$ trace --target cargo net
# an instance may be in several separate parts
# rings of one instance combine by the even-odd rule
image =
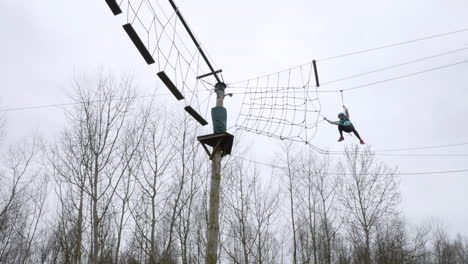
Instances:
[[[201,117],[206,119],[209,108],[209,99],[214,95],[213,88],[215,81],[213,75],[202,79],[197,79],[198,76],[211,72],[201,56],[201,54],[193,42],[174,9],[168,1],[148,0],[106,0],[113,13],[122,17],[126,17],[125,30],[147,63],[156,65],[159,76],[162,80],[161,71],[165,77],[166,82],[162,87],[167,86],[168,79],[173,83],[172,87],[177,89],[168,89],[175,96],[177,100],[184,100],[186,106],[190,106]],[[201,123],[199,119],[195,118]]]
[[[238,130],[242,130],[283,140],[290,140],[308,143],[315,135],[317,131],[317,126],[320,121],[320,112],[321,108],[317,90],[314,81],[313,64],[298,67],[274,74],[235,83],[228,85],[234,93],[242,93],[244,96],[239,115],[235,126]]]

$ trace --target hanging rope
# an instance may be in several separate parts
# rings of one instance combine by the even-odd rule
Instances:
[[[343,107],[344,105],[344,99],[343,90],[340,90],[342,102]]]

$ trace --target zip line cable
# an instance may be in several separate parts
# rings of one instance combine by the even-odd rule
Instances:
[[[464,28],[464,29],[438,34],[424,37],[406,41],[385,45],[367,49],[343,54],[329,57],[320,59],[316,60],[318,61],[325,61],[355,55],[364,53],[383,49],[398,46],[412,43],[440,37],[451,35],[468,31],[468,28]]]
[[[381,156],[385,156],[404,157],[468,157],[468,154],[397,154],[379,153],[377,151],[374,155]],[[329,154],[332,155],[342,155],[346,153],[344,152],[329,152],[323,155]]]
[[[424,37],[396,43],[385,45],[367,49],[346,53],[339,55],[332,56],[316,60],[316,61],[321,62],[326,61],[334,59],[346,57],[350,56],[383,49],[398,46],[412,43],[440,37],[461,33],[468,32],[468,28],[443,33]],[[254,80],[258,78],[262,78],[271,75],[273,75],[295,69],[311,64],[313,62],[309,62],[300,65],[294,66],[290,68],[269,74],[264,75],[239,81],[228,84],[228,86],[240,83],[243,83],[250,80]],[[458,51],[453,51],[446,54],[452,53]]]
[[[437,67],[431,68],[424,70],[415,72],[408,74],[398,76],[374,82],[356,86],[351,87],[339,90],[320,90],[316,92],[320,93],[341,93],[346,91],[353,90],[382,83],[400,79],[409,77],[425,73],[442,69],[468,63],[468,60],[464,60],[466,61],[462,61]],[[247,94],[252,92],[246,91],[244,92],[235,92],[232,94]],[[294,87],[283,87],[281,88],[287,89],[287,88],[291,89],[304,88],[302,87],[296,87],[292,86]],[[230,87],[233,88],[249,88],[247,87]],[[316,86],[308,86],[308,88],[314,87]],[[267,87],[257,87],[260,88],[269,88]]]
[[[42,105],[30,106],[20,107],[10,108],[0,109],[0,112],[7,112],[16,111],[29,110],[47,108],[55,108],[55,107],[59,108],[63,106],[67,106],[76,105],[84,102],[70,102],[68,103],[64,103],[52,104]],[[173,94],[154,94],[152,95],[136,96],[135,99],[142,98],[153,98],[157,96],[168,96]],[[95,103],[105,101],[103,100],[91,100],[93,101],[89,101],[89,103]],[[110,100],[116,100],[125,99],[123,98],[114,98]]]
[[[377,150],[375,151],[384,152],[389,152],[402,151],[415,150],[430,149],[443,148],[450,147],[454,147],[468,145],[468,142],[464,142],[466,143],[460,143],[441,145],[432,146],[418,147],[410,148],[392,149],[387,149]]]
[[[399,175],[407,175],[405,176],[414,175],[423,175],[444,174],[448,174],[455,173],[468,172],[468,169],[462,169],[458,170],[452,170],[436,171],[416,172],[406,172],[396,173]],[[283,169],[281,170],[287,169],[287,167],[279,166],[257,161],[250,159],[245,158],[238,156],[234,156],[233,154],[233,157],[250,162],[254,163],[277,169]],[[328,172],[323,174],[334,175],[353,175],[348,173],[331,172]],[[296,170],[296,171],[300,171],[307,172],[307,171],[300,170]],[[371,174],[367,174],[365,175],[369,175]]]
[[[463,142],[461,143],[456,143],[441,145],[426,146],[418,147],[404,148],[382,149],[376,149],[375,152],[376,155],[387,156],[467,156],[468,154],[411,154],[413,153],[407,154],[398,154],[380,153],[383,152],[394,152],[407,151],[418,150],[435,149],[455,147],[464,146],[468,145],[468,142]],[[345,152],[344,151],[332,150],[322,150],[319,154],[345,154]]]
[[[321,83],[320,85],[322,86],[342,81],[367,75],[399,67],[407,65],[414,63],[423,61],[455,53],[463,51],[468,50],[468,46],[465,46],[465,47],[454,50],[441,53],[426,57],[410,61],[405,62],[398,64],[370,71],[341,78],[326,82]]]
[[[468,63],[468,60],[464,60],[466,61],[462,61],[437,67],[415,72],[408,74],[395,77],[382,80],[362,85],[360,85],[343,89],[343,91],[348,91],[362,88],[378,84],[396,80],[413,76],[425,73],[442,69],[459,65],[463,64]],[[339,92],[338,90],[335,92]]]

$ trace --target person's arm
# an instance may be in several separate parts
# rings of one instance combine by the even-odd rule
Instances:
[[[338,121],[332,121],[328,120],[325,116],[324,119],[325,120],[331,124],[335,125],[339,125],[341,123]]]
[[[349,112],[346,106],[344,105],[343,104],[343,108],[345,112],[345,114],[349,119]]]

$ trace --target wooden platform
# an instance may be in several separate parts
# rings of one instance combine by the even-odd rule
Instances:
[[[233,146],[234,136],[226,132],[221,132],[223,133],[220,133],[205,135],[197,137],[197,139],[202,145],[205,150],[211,159],[216,148],[221,148],[222,152],[222,156],[230,155]],[[210,152],[207,147],[208,146],[212,147],[212,152]]]

